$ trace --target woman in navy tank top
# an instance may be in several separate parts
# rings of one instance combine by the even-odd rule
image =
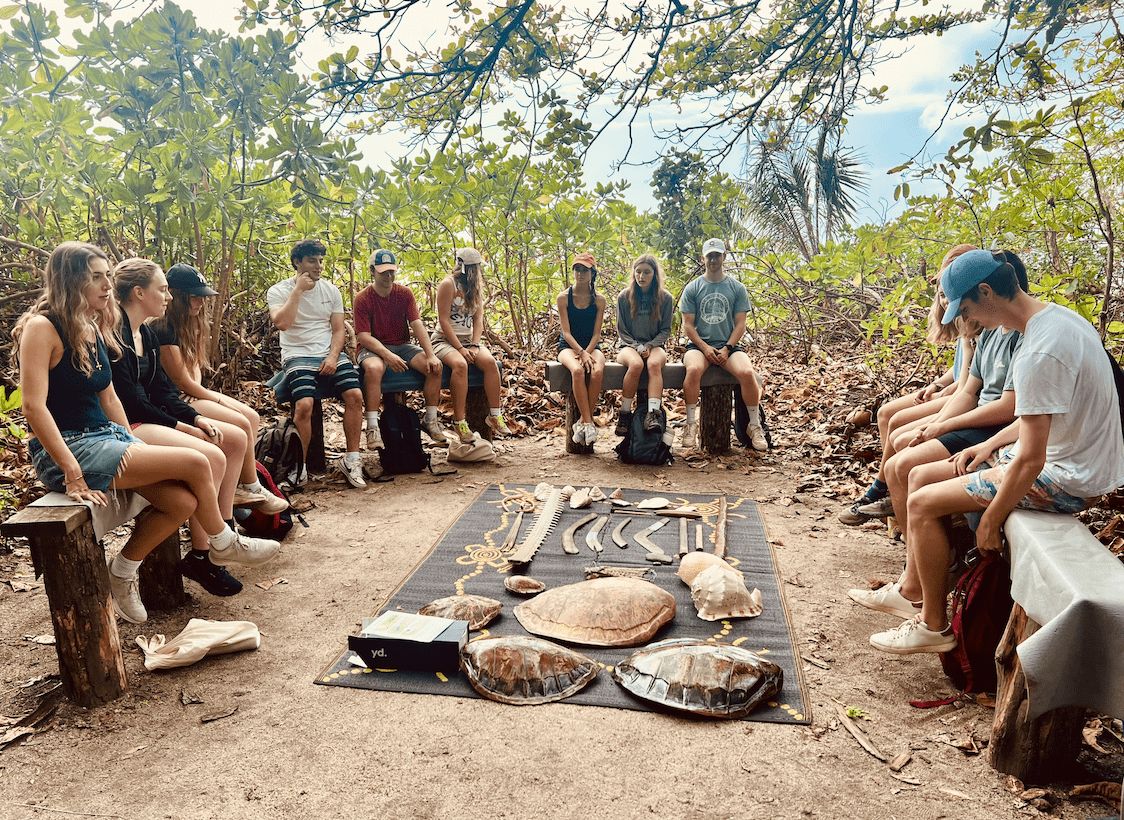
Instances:
[[[605,297],[594,290],[597,273],[595,259],[590,252],[576,254],[572,268],[574,279],[573,284],[559,294],[556,301],[561,327],[557,358],[571,373],[572,393],[582,418],[573,425],[573,439],[576,443],[592,445],[597,437],[597,428],[593,420],[594,410],[600,395],[605,363],[605,358],[599,346],[606,303]]]

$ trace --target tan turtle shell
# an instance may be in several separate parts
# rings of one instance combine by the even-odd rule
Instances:
[[[438,599],[426,605],[419,610],[419,614],[458,620],[469,621],[469,630],[479,630],[496,618],[502,608],[502,603],[494,599],[476,595],[458,595]]]
[[[594,579],[547,590],[529,601],[515,607],[514,614],[526,630],[537,635],[575,643],[599,646],[631,646],[647,642],[666,623],[675,618],[676,602],[674,596],[652,583],[634,578],[608,577]]]
[[[484,697],[501,702],[518,705],[531,705],[560,700],[574,694],[595,678],[599,670],[597,663],[576,651],[542,639],[528,636],[490,636],[469,641],[461,653],[460,665],[473,688]]]
[[[525,596],[530,596],[538,594],[546,589],[546,585],[541,581],[525,575],[514,575],[505,578],[504,583],[505,589],[515,594]]]

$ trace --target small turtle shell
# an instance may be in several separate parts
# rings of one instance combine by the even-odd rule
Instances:
[[[780,667],[750,651],[730,644],[689,639],[672,639],[654,643],[633,653],[611,670],[612,678],[634,696],[671,709],[717,718],[740,718],[770,700],[783,688],[783,672]]]
[[[631,646],[645,643],[666,623],[674,618],[676,611],[675,597],[655,584],[635,578],[609,577],[599,578],[550,589],[514,608],[515,616],[527,631],[544,637],[575,643],[599,646]]]
[[[469,641],[461,652],[460,665],[472,687],[482,696],[499,702],[517,705],[532,705],[561,700],[579,691],[597,676],[600,667],[589,658],[573,650],[539,638],[524,636],[490,636]]]
[[[468,621],[470,630],[480,630],[499,615],[502,605],[500,601],[482,596],[474,595],[458,595],[438,599],[420,608],[418,614]]]
[[[544,591],[547,587],[543,582],[525,575],[513,575],[506,578],[504,582],[504,586],[508,591],[518,595],[527,596],[532,596]]]

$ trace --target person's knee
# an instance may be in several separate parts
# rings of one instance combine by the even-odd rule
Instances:
[[[463,357],[458,356],[448,356],[444,362],[445,366],[449,367],[451,373],[451,377],[462,377],[467,375],[468,365]]]
[[[878,426],[891,431],[898,428],[895,426],[891,426],[891,422],[895,414],[889,403],[885,403],[878,408],[877,415],[877,422]]]
[[[155,508],[169,517],[181,521],[185,521],[195,513],[198,505],[197,499],[186,487],[178,486],[161,493],[158,503],[152,504]]]
[[[345,391],[341,397],[345,407],[345,411],[353,411],[358,412],[362,410],[364,403],[362,391],[357,388],[352,388]]]
[[[385,370],[385,363],[378,355],[366,357],[362,362],[361,365],[365,380],[380,380],[382,375]]]
[[[210,444],[204,444],[203,449],[180,448],[174,459],[173,473],[180,473],[193,479],[211,476],[211,463],[225,465],[225,456],[218,448]]]
[[[310,397],[305,397],[297,400],[294,405],[293,415],[295,423],[307,422],[311,420],[312,413],[314,405],[314,399]]]

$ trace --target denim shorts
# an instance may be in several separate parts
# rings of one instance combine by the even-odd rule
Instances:
[[[1018,503],[1018,508],[1050,512],[1075,513],[1084,509],[1086,505],[1085,499],[1073,496],[1065,492],[1048,477],[1043,474],[1038,477],[1028,493]],[[996,496],[1004,478],[1008,463],[1014,458],[1012,448],[1009,446],[1001,450],[997,458],[986,467],[965,477],[964,486],[967,493],[985,508]]]
[[[80,465],[86,485],[91,489],[105,492],[109,488],[130,446],[140,442],[127,429],[113,422],[105,426],[62,432],[63,440]],[[30,441],[29,452],[40,481],[52,491],[65,492],[65,474],[42,446],[36,437]]]

